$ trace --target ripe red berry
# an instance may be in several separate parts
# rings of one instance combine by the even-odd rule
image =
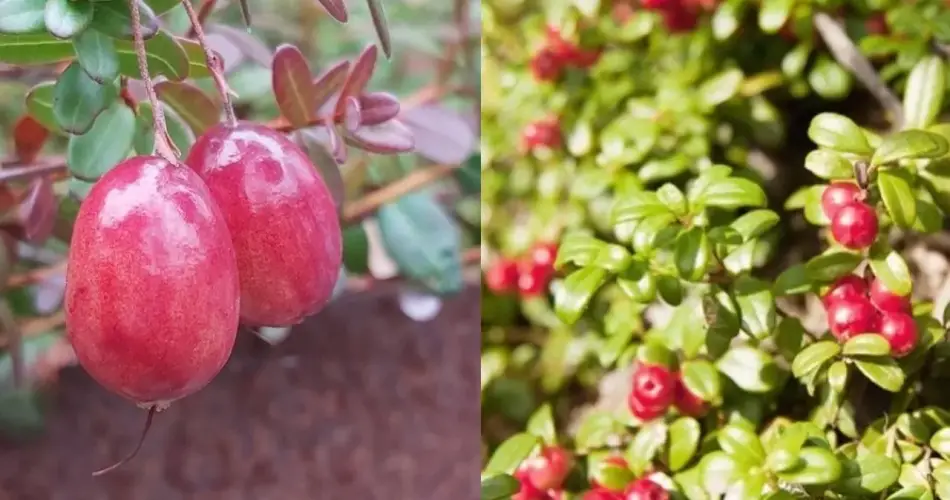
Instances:
[[[661,486],[648,478],[640,478],[633,482],[624,493],[623,500],[669,500],[669,493]]]
[[[533,486],[539,490],[545,491],[559,488],[569,473],[573,460],[570,454],[562,448],[557,446],[547,446],[537,455],[526,460],[520,468],[524,473],[526,478]]]
[[[918,334],[916,324],[911,316],[907,314],[899,312],[885,312],[882,316],[881,320],[880,333],[888,342],[890,346],[892,356],[898,358],[905,356],[911,352],[916,347],[918,340]]]
[[[527,476],[527,470],[520,469],[514,473],[514,477],[520,482],[520,489],[512,498],[512,500],[548,500],[548,496],[544,491],[537,488],[531,483]]]
[[[834,301],[827,308],[828,323],[832,334],[841,341],[845,341],[855,335],[866,333],[874,333],[879,331],[880,323],[880,314],[866,297]]]
[[[834,182],[825,187],[822,193],[820,203],[824,214],[830,219],[834,219],[835,215],[841,207],[857,200],[861,192],[860,187],[853,183],[845,182]]]
[[[835,214],[831,222],[831,232],[835,241],[844,246],[851,249],[861,249],[869,247],[877,239],[878,229],[878,219],[877,215],[872,207],[862,202],[855,201],[842,206]]]
[[[641,0],[641,4],[642,8],[649,10],[658,10],[674,8],[679,7],[676,4],[676,0]]]
[[[882,312],[898,312],[909,313],[911,310],[911,304],[910,297],[898,295],[892,292],[878,279],[874,279],[871,284],[869,294],[871,303]]]
[[[529,297],[538,296],[544,294],[547,290],[553,274],[553,268],[548,265],[539,265],[530,259],[526,259],[519,263],[519,273],[517,285],[522,296]]]
[[[541,147],[553,148],[561,144],[561,136],[560,125],[557,119],[552,118],[535,121],[526,126],[522,134],[522,145],[524,149],[530,150]]]
[[[486,287],[491,291],[497,294],[509,293],[518,290],[519,273],[518,263],[512,259],[500,258],[488,268],[485,274]]]
[[[613,491],[603,488],[599,488],[595,487],[584,494],[581,500],[623,500],[623,493]]]
[[[673,402],[675,393],[675,378],[671,371],[665,367],[658,365],[640,365],[634,373],[631,393],[628,397],[628,404],[633,415],[640,420],[650,420],[662,416]]]
[[[579,68],[585,69],[590,67],[597,63],[603,51],[599,49],[582,49],[578,47],[575,50],[570,60],[571,63]]]
[[[533,260],[535,264],[542,265],[553,266],[557,256],[558,245],[555,243],[539,243],[534,246],[531,251],[531,260]]]
[[[889,28],[885,14],[882,12],[874,12],[865,21],[865,28],[868,34],[875,35],[885,35],[889,33]]]
[[[337,207],[323,179],[304,151],[284,135],[261,125],[243,122],[233,126],[220,124],[207,130],[193,145],[186,161],[205,181],[225,216],[237,256],[241,290],[241,319],[244,324],[257,326],[290,326],[319,311],[329,300],[338,279],[342,256],[342,238]]]
[[[137,156],[119,163],[95,184],[80,207],[72,234],[65,295],[65,309],[68,335],[80,363],[93,378],[108,389],[143,406],[160,406],[192,394],[206,385],[224,366],[234,345],[239,318],[239,279],[235,252],[224,217],[204,182],[192,170],[157,157]]]
[[[693,12],[681,7],[666,9],[661,12],[665,26],[672,33],[681,33],[690,31],[695,28],[698,21],[698,16]]]
[[[538,81],[553,81],[560,78],[564,65],[564,60],[548,48],[542,49],[532,57],[530,65],[532,73]]]
[[[674,394],[674,405],[681,414],[686,416],[699,417],[705,415],[708,410],[708,406],[707,402],[689,390],[684,383],[679,373],[676,373],[676,382]]]
[[[868,286],[866,280],[856,275],[847,275],[840,278],[831,285],[828,290],[822,298],[822,300],[826,308],[833,302],[844,299],[844,300],[865,299],[868,295]]]

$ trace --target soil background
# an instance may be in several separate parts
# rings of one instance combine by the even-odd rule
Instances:
[[[92,478],[90,472],[110,464],[133,448],[146,413],[99,387],[79,368],[65,369],[52,400],[48,429],[44,436],[22,443],[0,442],[0,500],[477,500],[479,493],[480,442],[479,365],[480,333],[478,289],[472,288],[446,302],[440,314],[429,323],[416,323],[402,315],[392,291],[367,292],[343,297],[299,327],[281,345],[271,348],[247,332],[241,332],[233,356],[221,374],[207,388],[158,414],[141,452],[134,461],[102,477]]]

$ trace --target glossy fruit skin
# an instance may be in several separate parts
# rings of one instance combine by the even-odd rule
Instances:
[[[503,294],[512,292],[518,290],[519,272],[518,264],[515,260],[504,258],[500,258],[489,267],[485,274],[485,279],[486,287],[491,291],[497,294]]]
[[[521,260],[518,265],[518,273],[519,273],[517,285],[520,293],[523,297],[534,297],[542,295],[547,292],[553,273],[553,267],[545,264],[539,264],[530,258]]]
[[[547,119],[538,120],[527,125],[524,130],[521,138],[522,144],[522,148],[529,151],[540,147],[553,148],[561,145],[561,134],[559,120],[551,118]]]
[[[554,81],[560,78],[564,68],[564,61],[555,53],[549,49],[542,49],[532,57],[530,64],[531,70],[536,80],[545,82]]]
[[[545,242],[536,244],[532,249],[530,253],[532,262],[538,265],[550,266],[552,270],[557,257],[558,244]]]
[[[828,290],[822,298],[823,302],[827,308],[833,302],[839,300],[859,300],[868,297],[868,285],[866,280],[856,275],[847,275],[840,278],[831,285]]]
[[[842,342],[858,334],[878,332],[880,325],[880,314],[867,298],[840,300],[831,303],[827,309],[828,324],[833,335]]]
[[[612,491],[607,489],[596,487],[586,492],[582,498],[582,500],[623,500],[623,496],[622,493]]]
[[[911,302],[909,296],[902,296],[891,292],[880,280],[876,279],[872,281],[869,292],[870,302],[882,312],[898,312],[909,313],[911,310]]]
[[[337,209],[329,190],[304,151],[282,134],[257,124],[240,122],[235,128],[220,124],[206,131],[193,145],[186,161],[205,181],[225,216],[235,246],[241,285],[241,321],[252,326],[290,326],[319,311],[329,300],[337,280],[342,258],[342,238]]]
[[[654,419],[663,415],[674,401],[675,391],[675,378],[671,371],[665,367],[658,365],[642,365],[634,372],[632,389],[628,399],[628,404],[633,415],[639,419],[645,421]]]
[[[532,486],[542,491],[560,488],[571,468],[573,460],[569,452],[557,446],[547,446],[537,455],[526,460],[520,468],[525,472],[525,476]]]
[[[891,355],[896,358],[903,357],[913,351],[918,342],[918,335],[916,323],[910,315],[899,312],[887,312],[882,315],[880,326],[880,333],[889,343],[891,350]]]
[[[678,373],[676,376],[674,392],[674,405],[681,415],[696,417],[703,417],[708,411],[708,406],[707,402],[689,390],[684,383],[681,376]]]
[[[669,500],[669,493],[661,486],[647,478],[640,478],[633,482],[624,493],[622,500]]]
[[[840,244],[851,249],[863,249],[872,245],[877,237],[879,224],[877,215],[872,207],[864,203],[856,201],[843,205],[835,214],[831,223],[831,232],[834,239]]]
[[[163,405],[189,395],[207,385],[226,363],[234,344],[238,325],[240,304],[236,256],[224,218],[203,181],[184,165],[174,165],[157,157],[135,157],[118,164],[94,185],[78,212],[71,241],[65,298],[65,310],[68,335],[79,361],[86,371],[105,388],[144,406]]]
[[[845,182],[834,182],[825,187],[822,193],[820,202],[823,213],[830,219],[833,219],[841,207],[849,203],[856,201],[861,192],[860,187],[853,183]]]
[[[514,477],[520,482],[520,489],[512,498],[512,500],[548,500],[548,495],[543,491],[533,486],[527,477],[527,472],[520,470],[515,472]]]

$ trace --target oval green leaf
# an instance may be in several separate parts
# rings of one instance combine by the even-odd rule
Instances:
[[[800,451],[798,464],[794,468],[776,474],[781,480],[802,485],[816,485],[833,483],[841,476],[842,468],[841,463],[833,453],[827,449],[816,447],[805,447]]]
[[[865,333],[853,337],[848,340],[843,347],[842,351],[845,356],[887,356],[890,352],[890,346],[886,339],[880,335],[873,333]]]
[[[9,34],[21,34],[37,32],[43,29],[44,25],[44,16],[46,0],[0,0],[0,33]]]
[[[887,289],[898,295],[904,296],[909,295],[912,291],[913,284],[909,268],[901,255],[896,251],[875,248],[871,253],[869,263],[877,279],[881,280]]]
[[[841,352],[841,347],[834,341],[826,340],[814,343],[799,352],[794,359],[792,365],[792,373],[797,378],[801,378],[818,370],[827,362],[833,358]]]
[[[669,426],[669,434],[668,463],[671,470],[675,472],[686,466],[696,453],[701,435],[701,428],[699,422],[690,417],[680,417]]]
[[[856,359],[855,363],[858,368],[871,382],[885,390],[892,392],[898,392],[904,383],[905,377],[904,373],[901,367],[897,364],[895,360],[889,357],[879,357],[870,359]]]
[[[56,37],[63,39],[69,39],[83,32],[91,23],[94,13],[94,5],[88,1],[60,0],[47,0],[44,13],[44,20],[47,30]]]
[[[119,70],[118,54],[112,38],[96,30],[88,29],[72,40],[78,61],[85,72],[94,80],[101,83],[113,81],[118,76]],[[69,2],[72,0],[64,0]]]
[[[607,271],[596,267],[585,267],[573,272],[565,279],[560,288],[556,291],[554,299],[556,313],[561,320],[568,324],[573,324],[578,320],[596,291],[606,282]]]
[[[904,127],[910,129],[917,129],[924,128],[932,124],[941,110],[946,89],[946,68],[939,56],[931,55],[923,58],[914,66],[908,77],[904,94],[903,104],[904,114]]]
[[[101,84],[93,80],[80,66],[78,62],[72,62],[59,77],[54,87],[53,102],[53,111],[57,124],[63,129],[73,134],[82,134],[89,130],[97,116],[115,100],[116,90],[112,84]]]
[[[524,460],[530,456],[540,443],[540,439],[530,433],[519,433],[509,438],[500,445],[494,452],[483,470],[483,476],[489,476],[497,474],[512,474]]]
[[[931,158],[938,158],[950,152],[950,144],[942,135],[932,132],[914,129],[901,131],[885,138],[882,143],[875,151],[870,162],[875,165],[882,165],[891,164],[901,160]]]
[[[98,179],[126,157],[132,149],[135,130],[135,116],[131,109],[121,101],[116,101],[101,113],[89,131],[82,135],[75,135],[70,138],[67,150],[67,164],[73,176],[88,181],[94,181]]]
[[[873,151],[860,127],[851,119],[839,114],[824,112],[814,117],[808,129],[808,137],[819,146],[837,151],[869,156]]]

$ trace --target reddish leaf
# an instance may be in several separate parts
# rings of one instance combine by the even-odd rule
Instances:
[[[334,113],[337,116],[342,115],[345,105],[346,97],[352,96],[357,97],[363,93],[374,71],[377,59],[378,50],[375,45],[368,45],[361,53],[352,67],[342,88]]]
[[[402,113],[400,117],[411,130],[415,139],[415,152],[435,162],[450,165],[463,163],[477,148],[477,139],[474,132],[461,116],[456,112],[438,104],[426,104],[411,108]]]
[[[221,24],[215,24],[208,28],[209,33],[215,34],[225,38],[245,56],[265,67],[270,65],[273,57],[273,51],[258,38],[244,30]]]
[[[217,100],[210,97],[201,90],[190,84],[182,82],[174,82],[166,81],[154,85],[159,98],[175,111],[190,128],[198,135],[219,122],[222,110],[221,104]]]
[[[337,164],[342,164],[346,162],[347,156],[347,150],[344,143],[341,139],[334,125],[332,118],[327,117],[324,122],[324,129],[328,137],[330,147],[330,151]]]
[[[355,97],[351,96],[346,99],[344,114],[343,118],[344,126],[349,132],[355,131],[361,124],[361,110],[360,101]]]
[[[314,80],[314,84],[316,95],[313,109],[319,114],[322,114],[324,105],[330,102],[332,97],[342,88],[343,84],[346,80],[351,64],[347,59],[333,65]]]
[[[345,137],[348,143],[358,148],[369,152],[381,154],[398,154],[412,151],[414,147],[414,141],[412,132],[406,125],[395,119],[377,125],[363,126],[352,133],[347,133]]]
[[[342,23],[346,23],[348,20],[348,13],[343,0],[317,0],[318,2],[333,18]]]
[[[385,92],[372,92],[360,95],[359,100],[361,108],[361,121],[363,125],[375,125],[389,120],[397,116],[400,111],[400,104],[397,98],[392,94]]]
[[[312,121],[315,117],[315,110],[312,104],[315,100],[316,94],[308,63],[298,48],[292,45],[286,44],[279,46],[272,61],[272,85],[279,109],[284,117],[295,127],[303,127]]]
[[[47,239],[51,233],[57,214],[57,203],[52,184],[47,178],[39,177],[32,181],[25,197],[19,207],[19,218],[24,232],[23,235],[24,239],[32,243],[41,243]]]
[[[16,122],[13,133],[15,150],[18,160],[22,163],[31,163],[36,157],[41,150],[49,135],[49,131],[37,121],[29,115],[23,115]]]

